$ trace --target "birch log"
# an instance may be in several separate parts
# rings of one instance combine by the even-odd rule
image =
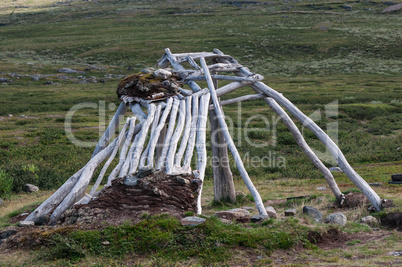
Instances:
[[[267,215],[266,211],[261,198],[258,192],[250,179],[235,145],[230,135],[228,128],[221,112],[217,95],[206,63],[204,58],[201,58],[200,61],[205,74],[207,77],[207,82],[210,89],[212,101],[213,102],[215,111],[218,118],[219,123],[222,129],[222,133],[224,136],[230,150],[231,151],[237,166],[242,177],[247,187],[255,200],[256,206],[258,210],[261,215]]]
[[[198,158],[197,163],[198,178],[202,181],[198,194],[197,199],[197,214],[202,214],[201,199],[202,191],[205,174],[205,170],[207,162],[206,139],[206,125],[208,113],[208,109],[210,97],[210,94],[205,94],[201,96],[199,106],[199,114],[197,122],[197,138],[196,142],[197,154]]]
[[[108,157],[110,156],[117,142],[117,137],[114,141],[109,144],[106,148],[101,151],[94,157],[88,162],[74,186],[69,192],[68,194],[61,202],[54,211],[51,216],[49,222],[51,225],[55,224],[63,212],[80,199],[82,198],[96,168]]]
[[[169,147],[170,142],[175,126],[177,116],[178,108],[180,101],[179,99],[175,98],[173,104],[170,115],[169,124],[165,138],[165,140],[163,148],[159,159],[156,168],[158,170],[162,170],[165,168],[166,158]]]
[[[264,100],[269,106],[273,110],[276,112],[292,134],[297,143],[306,155],[312,162],[322,173],[333,193],[338,201],[340,203],[342,194],[332,174],[326,166],[324,165],[307,144],[299,130],[288,115],[276,102],[276,101],[269,97],[265,97]]]
[[[125,104],[122,101],[119,106],[117,111],[116,112],[109,125],[105,132],[98,142],[94,150],[92,157],[93,157],[103,149],[104,149],[111,138],[114,134],[119,125],[120,121],[122,120],[127,108]]]
[[[128,133],[126,139],[122,148],[120,152],[119,161],[117,165],[112,171],[109,176],[108,179],[106,186],[110,186],[112,181],[116,178],[122,167],[125,161],[127,154],[128,148],[132,142],[133,137],[134,133],[136,117],[131,117],[130,120],[130,125]]]

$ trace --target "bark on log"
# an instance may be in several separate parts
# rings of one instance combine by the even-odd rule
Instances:
[[[223,134],[230,150],[231,151],[240,173],[246,185],[253,197],[255,201],[258,210],[261,215],[267,215],[266,211],[261,198],[258,192],[254,186],[245,169],[241,158],[233,141],[231,137],[225,121],[221,112],[216,92],[214,87],[213,82],[209,73],[208,67],[205,61],[205,59],[201,58],[200,61],[205,74],[207,77],[207,82],[210,89],[212,101],[213,102],[215,111],[218,117],[219,123],[222,129]]]

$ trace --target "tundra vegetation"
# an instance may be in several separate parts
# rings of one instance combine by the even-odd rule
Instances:
[[[324,130],[337,123],[338,144],[353,167],[368,183],[379,182],[383,186],[373,188],[381,197],[393,200],[395,207],[373,215],[380,218],[390,211],[401,211],[400,185],[387,184],[392,174],[401,172],[402,156],[401,18],[400,11],[382,13],[392,2],[376,1],[206,1],[52,0],[2,0],[0,5],[0,195],[5,204],[0,207],[0,228],[14,223],[9,220],[39,204],[90,159],[94,147],[77,147],[66,137],[65,120],[67,112],[79,103],[92,103],[92,107],[79,109],[72,118],[72,132],[81,141],[96,142],[119,104],[114,90],[123,77],[154,65],[167,46],[174,52],[212,51],[215,47],[234,57],[243,65],[265,77],[265,83],[282,93],[305,113],[310,115]],[[368,213],[365,207],[343,211],[348,219],[348,225],[338,228],[352,236],[340,246],[325,249],[314,244],[309,236],[311,230],[324,235],[334,231],[329,225],[317,225],[299,213],[294,219],[270,220],[262,224],[226,225],[211,216],[204,225],[193,228],[181,226],[176,219],[164,216],[144,217],[140,224],[85,231],[66,229],[50,232],[41,237],[42,243],[31,250],[14,250],[6,255],[1,252],[0,264],[9,265],[39,265],[94,264],[99,266],[129,264],[161,265],[234,264],[243,263],[261,265],[294,263],[300,264],[380,265],[397,260],[386,253],[396,250],[401,240],[400,233],[381,229],[384,238],[373,241],[366,237],[368,233],[375,234],[370,228],[353,222]],[[327,207],[335,200],[329,190],[318,191],[317,187],[326,186],[322,175],[303,154],[287,129],[261,99],[223,107],[234,139],[250,176],[266,204],[292,196],[311,195],[305,200],[275,204],[279,214],[290,206],[300,210],[306,203],[319,208],[326,214],[333,212]],[[241,196],[235,204],[213,202],[212,166],[208,163],[203,195],[204,214],[212,215],[219,210],[253,204],[251,195]],[[301,123],[296,123],[309,144],[317,151],[325,152],[324,146]],[[356,188],[343,173],[333,173],[342,192]],[[239,173],[231,161],[237,191],[247,192]],[[21,192],[26,183],[36,184],[42,191],[28,194]],[[328,116],[327,106],[336,101],[338,107],[336,116]],[[227,98],[252,93],[245,89],[238,89]],[[72,68],[77,73],[59,73],[61,68]],[[207,149],[210,154],[210,137],[207,136]],[[335,166],[329,159],[326,163],[328,167]],[[106,240],[110,245],[101,245]]]

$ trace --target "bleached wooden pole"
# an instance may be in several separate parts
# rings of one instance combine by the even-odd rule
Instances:
[[[170,115],[169,124],[165,138],[165,140],[163,148],[159,159],[156,168],[158,170],[162,170],[165,168],[166,158],[169,147],[170,142],[175,126],[177,116],[178,108],[180,101],[178,98],[175,98],[173,104]]]
[[[260,195],[256,189],[248,175],[247,171],[244,167],[242,160],[232,139],[229,132],[228,128],[221,112],[217,95],[210,75],[209,70],[204,58],[201,58],[200,61],[205,74],[207,78],[207,82],[210,89],[212,102],[213,102],[216,115],[218,116],[218,120],[220,125],[222,129],[222,133],[224,136],[230,150],[233,156],[240,173],[248,189],[252,195],[255,201],[259,214],[263,215],[267,215],[267,213],[264,206]]]
[[[136,117],[131,117],[130,120],[130,124],[126,139],[122,148],[120,152],[119,161],[117,165],[112,171],[109,176],[108,179],[106,186],[110,186],[112,181],[116,178],[122,167],[125,161],[128,149],[132,141],[134,133]]]
[[[177,122],[176,128],[170,142],[166,160],[166,173],[168,174],[172,174],[174,170],[174,158],[178,143],[180,139],[184,126],[184,124],[186,116],[186,101],[184,100],[180,100],[179,109],[179,116]]]
[[[221,101],[219,101],[219,105],[222,106],[228,105],[236,103],[245,101],[256,100],[261,98],[266,97],[265,94],[255,94],[253,95],[247,95],[235,98],[225,100]],[[209,107],[210,110],[214,108],[212,104]]]
[[[192,97],[192,117],[190,133],[187,147],[183,164],[183,167],[186,168],[190,167],[193,154],[196,136],[197,125],[198,121],[199,103],[199,94],[195,93]]]
[[[125,139],[126,135],[126,130],[130,123],[130,118],[127,118],[127,120],[121,131],[119,135],[115,146],[113,150],[111,155],[104,165],[98,177],[89,194],[91,196],[93,196],[96,192],[108,168],[115,157],[121,145],[124,144]]]
[[[134,174],[137,170],[137,166],[138,168],[140,158],[149,129],[154,119],[156,108],[155,104],[151,103],[148,107],[147,116],[148,116],[142,127],[142,128],[136,139],[138,138],[135,148],[131,157],[129,173],[127,174]]]
[[[208,109],[210,98],[210,94],[205,94],[200,97],[199,110],[199,114],[197,122],[197,138],[196,142],[197,154],[197,178],[201,180],[202,182],[200,186],[197,198],[197,214],[202,214],[201,198],[204,178],[205,176],[205,171],[207,162],[206,139],[206,126],[208,113]]]
[[[355,185],[363,192],[373,205],[376,210],[379,211],[382,209],[381,198],[377,194],[361,176],[352,168],[339,148],[331,139],[315,122],[300,111],[297,107],[281,94],[261,82],[257,82],[251,86],[258,92],[262,92],[273,99],[285,108],[315,134],[319,139],[328,149],[339,166],[342,170]]]
[[[329,170],[321,161],[315,154],[308,145],[297,127],[288,115],[276,102],[276,101],[269,97],[265,97],[264,100],[269,106],[273,110],[276,112],[287,127],[302,150],[310,160],[322,173],[333,193],[338,201],[339,203],[342,198],[342,194],[332,174]]]
[[[80,199],[82,198],[96,168],[108,157],[110,156],[117,142],[117,137],[114,141],[109,144],[106,148],[101,151],[91,159],[85,167],[81,174],[79,178],[73,187],[68,193],[68,194],[61,202],[54,211],[50,217],[49,224],[55,224],[60,217],[62,213]]]
[[[119,125],[120,121],[123,119],[123,115],[124,115],[127,109],[126,105],[122,102],[119,106],[117,110],[108,127],[103,135],[98,142],[94,150],[92,157],[93,157],[103,149],[104,149],[111,138],[114,134]]]
[[[179,149],[175,156],[174,165],[177,166],[181,166],[181,161],[183,156],[189,139],[191,128],[192,116],[191,112],[192,104],[192,96],[187,96],[185,102],[186,100],[186,111],[185,128],[183,134],[183,135]]]
[[[154,120],[152,124],[149,141],[147,146],[144,152],[142,153],[140,161],[139,169],[149,169],[153,168],[153,155],[151,160],[148,154],[151,154],[151,149],[152,151],[151,144],[152,142],[155,138],[156,130],[159,123],[160,115],[161,117],[161,113],[163,106],[161,105],[157,105]]]

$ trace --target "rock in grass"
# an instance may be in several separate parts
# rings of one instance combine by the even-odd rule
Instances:
[[[189,216],[191,217],[186,217],[184,218],[180,221],[183,226],[196,226],[204,223],[207,220],[204,218],[202,218],[194,216]]]
[[[307,214],[309,217],[313,218],[315,222],[320,223],[324,222],[323,221],[323,216],[321,212],[317,209],[311,206],[304,206],[303,209],[303,213]]]
[[[347,220],[346,216],[343,213],[339,212],[341,213],[336,213],[328,215],[326,219],[325,218],[325,223],[335,224],[336,225],[345,226],[347,221]]]
[[[6,227],[3,231],[0,232],[0,240],[5,239],[6,239],[11,236],[16,234],[17,232],[17,228],[14,226],[8,226],[10,227]]]
[[[248,210],[237,208],[235,209],[228,210],[226,211],[222,211],[215,213],[215,217],[216,216],[223,219],[230,220],[236,220],[242,217],[249,217],[250,214]]]
[[[20,221],[19,224],[20,227],[30,227],[35,225],[36,224],[32,221]]]
[[[34,192],[39,191],[39,188],[37,186],[30,184],[26,184],[24,188],[24,191],[27,192]]]
[[[373,226],[374,226],[378,225],[378,221],[375,217],[371,216],[368,216],[361,218],[360,223],[365,224],[366,224],[372,227]]]
[[[269,216],[267,215],[255,215],[251,216],[251,222],[255,223],[258,222],[262,222],[268,220],[269,220]]]
[[[296,214],[296,209],[288,209],[284,211],[286,217],[287,216],[295,216]]]
[[[266,208],[265,206],[265,209],[270,218],[274,218],[277,219],[278,217],[276,210],[271,206],[267,206]]]
[[[138,178],[135,176],[129,175],[125,177],[124,180],[124,184],[128,186],[136,186],[138,183]]]
[[[398,173],[400,174],[395,174],[391,175],[392,182],[393,181],[402,181],[402,173]]]

